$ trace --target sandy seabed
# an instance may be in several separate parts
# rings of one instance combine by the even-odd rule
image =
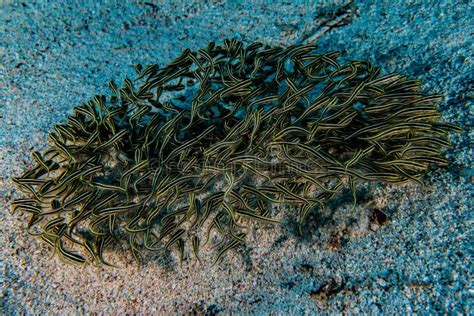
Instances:
[[[252,2],[233,4],[217,1],[206,2],[189,1],[184,4],[165,2],[155,5],[139,2],[118,5],[110,2],[101,5],[84,2],[80,4],[37,4],[9,2],[0,5],[0,175],[1,215],[0,227],[3,309],[6,314],[65,314],[78,313],[122,314],[181,313],[189,311],[213,313],[302,314],[373,313],[394,314],[417,313],[472,313],[472,215],[473,166],[472,161],[473,39],[469,27],[472,16],[469,1],[409,4],[405,1],[320,1]],[[236,38],[247,43],[259,41],[274,45],[302,44],[314,34],[324,34],[317,41],[323,51],[340,50],[346,59],[367,59],[387,73],[394,71],[422,80],[424,91],[444,93],[445,98],[439,105],[444,120],[462,126],[466,132],[452,137],[453,147],[446,153],[452,163],[448,168],[430,171],[425,178],[426,186],[366,184],[367,195],[353,210],[350,203],[341,203],[327,221],[315,223],[313,235],[299,238],[290,224],[265,228],[263,237],[251,236],[243,253],[232,252],[218,265],[211,268],[213,256],[203,256],[203,266],[195,260],[187,260],[181,265],[165,264],[158,258],[152,258],[140,269],[132,265],[119,269],[89,266],[78,267],[66,265],[24,232],[26,216],[10,215],[10,201],[20,195],[10,180],[33,164],[30,152],[47,148],[47,134],[54,124],[63,122],[74,107],[96,94],[105,92],[110,79],[120,81],[133,74],[133,64],[167,63],[185,48],[196,49],[206,46],[209,41]],[[383,210],[389,217],[383,225],[372,219],[375,210]],[[330,29],[326,27],[340,18],[347,22]],[[201,253],[214,255],[211,249],[204,248]],[[112,254],[108,254],[113,262],[121,262]],[[292,212],[289,208],[280,210],[281,214]]]

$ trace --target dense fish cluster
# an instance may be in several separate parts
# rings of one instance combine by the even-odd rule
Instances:
[[[121,88],[110,81],[111,96],[99,95],[76,108],[65,124],[56,125],[49,136],[51,147],[42,153],[34,152],[35,166],[13,180],[26,195],[12,203],[12,208],[29,214],[28,233],[43,240],[63,259],[69,262],[83,263],[88,259],[97,264],[109,264],[102,254],[106,248],[128,249],[139,262],[145,251],[165,253],[177,250],[180,260],[187,256],[199,257],[199,250],[206,242],[212,242],[217,249],[215,263],[227,252],[240,246],[253,225],[279,223],[273,205],[280,203],[293,205],[300,231],[304,231],[304,222],[310,212],[318,211],[345,188],[352,191],[355,203],[357,184],[362,181],[379,181],[397,183],[412,181],[422,183],[422,175],[431,164],[445,165],[449,162],[442,156],[442,147],[449,147],[448,131],[459,132],[459,127],[438,121],[440,114],[435,105],[441,96],[420,93],[420,82],[398,74],[380,75],[380,69],[365,61],[337,62],[338,52],[318,53],[314,44],[280,47],[269,47],[257,42],[247,46],[235,40],[225,40],[221,47],[213,43],[195,52],[185,49],[177,59],[167,65],[136,66],[137,77],[134,81],[126,79]]]

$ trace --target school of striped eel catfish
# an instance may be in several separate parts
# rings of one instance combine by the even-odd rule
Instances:
[[[49,135],[51,146],[42,153],[33,151],[34,167],[13,180],[25,196],[12,202],[12,210],[29,214],[25,230],[50,246],[56,255],[68,262],[113,265],[104,258],[104,249],[124,249],[140,263],[146,251],[158,252],[164,256],[175,250],[180,260],[194,256],[201,262],[199,249],[211,240],[216,249],[214,264],[229,250],[239,248],[248,233],[264,224],[276,224],[275,204],[291,205],[301,233],[309,213],[320,210],[343,189],[351,191],[356,204],[357,183],[369,181],[399,183],[414,181],[422,184],[422,177],[430,165],[448,165],[442,149],[450,146],[447,132],[461,132],[457,126],[439,121],[440,114],[435,105],[442,96],[420,93],[420,82],[395,73],[384,75],[367,61],[349,61],[343,65],[337,62],[339,52],[318,53],[316,44],[270,47],[259,42],[245,46],[242,42],[226,39],[220,47],[213,42],[196,52],[187,49],[175,60],[163,67],[158,65],[136,66],[137,78],[133,81],[126,78],[121,89],[111,80],[109,96],[99,95],[75,108],[67,123],[56,125]]]

